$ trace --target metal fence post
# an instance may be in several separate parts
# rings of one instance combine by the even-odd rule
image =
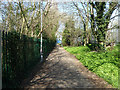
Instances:
[[[24,67],[26,70],[26,64],[27,66],[26,61],[26,38],[24,34],[22,38],[23,42],[23,51],[24,63]]]
[[[2,33],[0,29],[0,90],[2,89]]]

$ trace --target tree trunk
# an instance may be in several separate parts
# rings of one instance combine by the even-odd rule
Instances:
[[[84,24],[84,32],[83,41],[83,45],[86,46],[86,24]]]

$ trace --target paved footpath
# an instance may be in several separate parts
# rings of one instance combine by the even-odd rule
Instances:
[[[24,81],[22,84],[23,87],[26,88],[112,88],[112,86],[110,85],[105,81],[101,78],[100,78],[92,72],[91,72],[85,67],[72,55],[61,47],[57,46],[50,54],[46,60],[46,62],[44,62],[42,66],[39,64],[35,67],[30,76],[30,77],[25,80]]]

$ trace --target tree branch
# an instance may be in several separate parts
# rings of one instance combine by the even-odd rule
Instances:
[[[27,28],[29,29],[29,24],[28,26],[27,20],[25,16],[24,11],[23,11],[21,3],[19,1],[19,6],[23,16],[24,17]]]

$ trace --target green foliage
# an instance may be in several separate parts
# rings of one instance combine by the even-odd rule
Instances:
[[[85,53],[91,50],[87,47],[82,46],[80,47],[64,47],[64,49],[65,49],[71,53],[74,54],[82,53],[83,52]]]
[[[104,79],[115,87],[118,87],[118,69],[120,69],[120,62],[118,58],[120,57],[120,55],[118,53],[118,46],[115,46],[113,50],[112,51],[108,50],[105,52],[100,51],[102,52],[89,51],[91,50],[87,47],[65,47],[63,48],[72,54],[73,54],[77,57],[76,58],[80,60],[80,62],[82,62],[84,66],[85,66],[90,70],[93,72],[94,72],[101,77],[104,78]],[[90,44],[89,46],[91,46]]]
[[[29,37],[16,32],[17,31],[13,31],[9,32],[8,33],[3,31],[2,33],[2,37],[3,43],[2,41],[3,46],[2,48],[3,54],[2,63],[3,61],[2,66],[2,72],[3,88],[8,87],[6,88],[17,87],[20,85],[21,79],[22,81],[25,77],[27,71],[31,70],[32,67],[40,61],[40,39],[34,38]],[[44,59],[48,55],[55,45],[55,41],[50,40],[46,39],[48,40],[43,40],[43,55]]]
[[[65,29],[63,33],[62,44],[65,46],[69,46],[70,44],[70,33],[69,35],[70,31],[69,33],[68,29]]]
[[[63,46],[73,46],[74,45],[75,31],[75,25],[74,27],[75,23],[75,20],[74,22],[72,17],[70,17],[70,18],[65,24],[65,29],[62,36],[64,36],[62,38],[62,42]]]
[[[96,74],[103,78],[108,82],[113,85],[113,86],[118,87],[118,70],[119,68],[115,65],[112,63],[107,63],[103,64],[97,68],[94,72],[98,73]]]
[[[109,2],[108,7],[107,5],[108,1],[107,3],[105,2],[97,2],[93,3],[93,1],[91,4],[94,10],[91,14],[91,19],[90,17],[92,24],[91,22],[91,27],[93,34],[97,40],[98,44],[98,48],[102,50],[103,50],[105,46],[106,36],[106,31],[110,30],[108,28],[108,27],[110,20],[110,18],[113,12],[117,7],[117,4],[119,3],[115,2]],[[103,47],[99,46],[101,42],[103,42],[102,46]],[[97,28],[97,30],[95,30],[95,25]],[[96,15],[94,14],[96,13]],[[94,12],[95,10],[95,13]]]
[[[95,43],[90,43],[92,44],[87,44],[87,45],[90,49],[94,51],[95,50],[96,51],[103,50],[104,46],[103,48],[103,45]],[[100,47],[100,48],[99,49],[99,47]]]

